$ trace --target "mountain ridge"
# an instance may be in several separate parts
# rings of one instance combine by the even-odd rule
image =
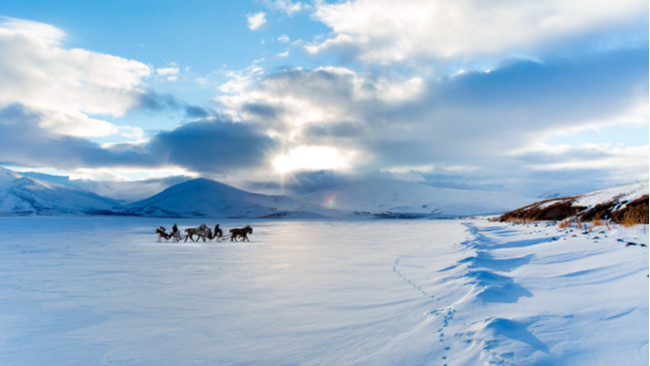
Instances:
[[[496,215],[532,205],[535,199],[496,192],[433,187],[416,183],[385,178],[344,184],[297,196],[271,195],[249,192],[214,180],[203,178],[190,179],[168,187],[137,201],[126,203],[88,191],[50,181],[46,182],[0,167],[0,215],[9,216],[32,215],[121,215],[159,217],[281,218],[448,218],[478,215]],[[141,188],[141,190],[160,186],[155,184]],[[584,193],[584,197],[595,197]],[[542,201],[549,202],[559,198]]]

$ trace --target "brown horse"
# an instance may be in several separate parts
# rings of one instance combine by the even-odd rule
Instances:
[[[166,240],[168,240],[171,236],[171,234],[166,233],[166,229],[164,227],[160,226],[161,227],[157,228],[155,232],[159,235],[158,238],[158,242],[161,242],[161,238],[163,238]]]
[[[249,241],[247,234],[252,234],[253,230],[251,226],[248,225],[243,228],[236,228],[229,230],[231,234],[231,241],[237,241],[237,237],[239,237],[244,241]]]

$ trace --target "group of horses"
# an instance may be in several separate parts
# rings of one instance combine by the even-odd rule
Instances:
[[[175,223],[171,232],[167,233],[165,228],[161,226],[155,230],[158,235],[158,242],[161,242],[161,239],[169,240],[171,239],[177,242],[184,238],[185,243],[189,239],[193,242],[197,241],[201,239],[204,241],[214,239],[218,241],[227,240],[223,236],[223,232],[218,223],[215,225],[214,230],[210,229],[206,224],[202,224],[198,227],[191,227],[184,230],[185,234],[184,237],[178,229]],[[243,241],[249,241],[247,234],[253,234],[253,229],[249,224],[244,227],[242,228],[234,228],[229,230],[230,234],[230,241],[237,241],[240,239]],[[196,241],[194,238],[195,234],[197,237]]]

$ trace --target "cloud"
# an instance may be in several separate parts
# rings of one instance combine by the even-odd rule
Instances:
[[[202,119],[216,114],[215,111],[198,106],[186,103],[177,99],[174,95],[167,93],[159,93],[152,90],[148,90],[139,95],[138,105],[137,109],[158,112],[181,111],[187,118],[194,119]]]
[[[256,65],[252,65],[242,70],[232,71],[226,71],[225,75],[229,80],[220,86],[219,90],[224,93],[235,94],[242,93],[260,79],[264,74],[264,69]]]
[[[170,66],[172,67],[157,68],[156,70],[156,74],[164,78],[165,80],[170,81],[177,81],[180,70],[179,68],[175,66]]]
[[[387,0],[356,0],[335,3],[317,2],[312,16],[332,29],[331,36],[306,46],[307,51],[314,54],[326,52],[341,54],[371,64],[388,65],[398,63],[409,63],[419,60],[454,59],[465,60],[482,55],[506,55],[512,52],[530,51],[551,42],[557,43],[605,29],[626,29],[647,30],[648,2],[639,0],[625,0],[614,3],[606,1],[569,1],[555,0],[540,2],[523,2],[514,0],[480,3],[470,0],[414,0],[398,2]]]
[[[611,50],[578,58],[556,58],[543,61],[510,60],[487,72],[474,71],[443,78],[409,78],[393,74],[357,73],[345,68],[292,69],[275,74],[237,95],[218,98],[224,112],[234,119],[253,123],[279,141],[286,152],[305,146],[331,147],[334,155],[343,156],[348,152],[354,152],[353,169],[366,172],[383,171],[403,174],[420,169],[419,175],[422,179],[463,176],[480,185],[489,186],[508,184],[512,187],[535,183],[531,178],[543,170],[554,176],[575,169],[585,162],[593,161],[589,169],[613,180],[627,176],[628,180],[647,176],[647,159],[629,166],[625,174],[617,174],[617,161],[637,157],[647,146],[611,149],[607,156],[594,155],[594,149],[582,144],[546,163],[531,161],[528,149],[568,130],[579,131],[597,126],[614,125],[625,119],[648,125],[648,48],[639,49]],[[585,159],[575,159],[581,152],[585,154]]]
[[[248,28],[252,30],[257,30],[263,25],[266,23],[266,14],[263,12],[257,12],[259,13],[249,14],[247,16]]]
[[[30,166],[34,167],[43,166],[55,167],[61,169],[72,169],[80,167],[109,166],[149,166],[155,163],[156,157],[140,152],[133,148],[125,149],[107,149],[84,138],[71,136],[55,133],[51,130],[42,128],[39,125],[46,116],[19,104],[13,104],[0,109],[0,135],[4,136],[2,149],[0,149],[0,163],[8,165]]]
[[[294,2],[290,0],[264,0],[263,3],[266,7],[275,11],[279,11],[291,16],[305,9],[311,8],[310,6],[300,1]]]
[[[166,164],[181,166],[196,172],[211,173],[221,173],[230,172],[234,174],[236,170],[258,169],[269,166],[269,159],[268,152],[277,148],[277,142],[273,139],[248,124],[231,122],[226,120],[210,119],[183,125],[173,130],[162,132],[155,136],[145,147],[152,155],[159,157]]]
[[[0,135],[6,137],[0,150],[0,164],[35,167],[47,166],[67,170],[114,168],[124,169],[130,167],[147,170],[183,168],[186,173],[195,172],[206,174],[228,173],[236,177],[238,171],[261,170],[267,177],[270,164],[269,152],[277,150],[277,141],[257,130],[254,126],[243,123],[236,123],[211,117],[182,125],[172,130],[160,132],[147,141],[139,143],[117,143],[101,145],[83,138],[61,135],[39,127],[43,115],[17,103],[0,109]],[[200,110],[193,114],[202,114]]]
[[[66,49],[61,46],[66,34],[58,28],[46,24],[11,18],[0,18],[0,51],[4,56],[0,60],[0,109],[17,103],[42,114],[41,127],[72,136],[104,136],[121,133],[123,129],[88,115],[108,115],[116,117],[122,116],[138,104],[144,87],[143,79],[151,74],[150,67],[142,63],[110,55],[93,52],[81,49]]]

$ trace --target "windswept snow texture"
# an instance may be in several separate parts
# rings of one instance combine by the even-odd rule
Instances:
[[[0,248],[0,364],[5,365],[402,365],[648,365],[648,257],[647,226],[596,228],[592,232],[548,226],[515,226],[478,220],[312,221],[206,221],[209,226],[219,223],[224,230],[249,224],[255,229],[248,242],[156,242],[155,227],[173,225],[164,219],[115,217],[95,218],[0,218],[2,241]],[[181,229],[202,223],[195,219],[177,221]]]

